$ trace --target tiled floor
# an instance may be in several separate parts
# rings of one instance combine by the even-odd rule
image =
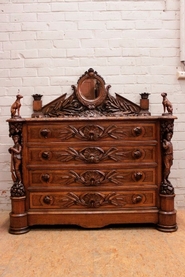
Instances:
[[[86,230],[76,227],[47,227],[33,228],[29,233],[22,235],[12,235],[8,233],[9,219],[8,212],[0,212],[0,276],[5,277],[93,277],[164,277],[185,277],[185,210],[179,210],[177,214],[177,220],[179,228],[177,232],[171,233],[166,233],[160,232],[152,227],[133,227],[129,226],[108,227],[103,229],[93,230]]]

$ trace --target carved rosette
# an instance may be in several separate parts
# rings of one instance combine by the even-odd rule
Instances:
[[[160,193],[164,195],[173,195],[174,193],[174,188],[170,181],[169,182],[169,178],[171,167],[173,163],[173,146],[171,140],[173,135],[174,121],[173,119],[168,119],[166,120],[162,120],[161,123],[161,137],[162,157],[162,181],[160,189]]]

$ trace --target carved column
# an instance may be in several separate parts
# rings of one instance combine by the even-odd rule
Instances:
[[[170,232],[175,231],[177,230],[176,217],[176,211],[174,208],[174,199],[175,197],[174,188],[169,179],[170,171],[171,167],[173,163],[173,146],[171,140],[173,135],[174,119],[175,118],[169,117],[165,117],[167,118],[161,120],[161,136],[162,158],[162,180],[160,188],[160,206],[159,215],[158,230],[166,232]]]
[[[9,147],[9,152],[11,155],[11,175],[13,182],[13,184],[10,191],[11,198],[12,210],[10,214],[10,225],[9,232],[13,234],[21,234],[25,233],[29,231],[29,229],[27,221],[27,214],[25,210],[25,202],[26,200],[25,189],[22,178],[22,130],[23,122],[24,120],[20,118],[16,118],[7,120],[9,123],[9,136],[13,139],[14,143],[13,147]]]

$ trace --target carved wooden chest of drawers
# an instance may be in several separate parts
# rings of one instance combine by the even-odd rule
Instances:
[[[10,216],[10,232],[16,234],[26,233],[31,225],[46,224],[75,224],[88,228],[102,227],[111,224],[134,223],[154,223],[160,231],[173,231],[177,230],[176,219],[176,212],[174,208],[174,190],[168,178],[173,158],[173,152],[171,140],[173,132],[173,123],[175,118],[172,114],[172,107],[164,104],[168,111],[161,116],[151,116],[148,110],[148,95],[144,92],[139,106],[118,95],[114,98],[109,93],[110,86],[105,87],[105,81],[91,68],[78,80],[77,87],[72,86],[74,93],[68,97],[63,95],[42,108],[41,95],[34,95],[33,108],[34,112],[31,118],[21,118],[17,108],[18,115],[12,112],[12,118],[8,120],[10,129],[10,135],[13,139],[15,144],[9,151],[12,157],[12,178],[14,183],[11,189],[12,209]]]

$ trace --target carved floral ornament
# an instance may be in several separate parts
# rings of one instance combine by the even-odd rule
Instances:
[[[111,171],[105,173],[105,172],[98,170],[88,170],[84,172],[80,173],[75,172],[77,171],[71,170],[68,175],[63,176],[62,180],[64,180],[65,185],[69,185],[73,183],[79,183],[85,186],[98,186],[109,183],[109,182],[114,184],[117,185],[123,185],[126,181],[130,180],[135,182],[142,181],[145,177],[145,176],[144,172],[138,171],[134,171],[130,173],[124,172],[120,173],[115,170],[111,170]]]
[[[88,163],[93,163],[93,164],[101,162],[107,160],[112,160],[116,162],[123,160],[129,157],[131,157],[135,160],[139,159],[145,156],[145,151],[142,149],[137,149],[125,151],[119,151],[116,147],[112,147],[107,150],[103,150],[102,148],[98,147],[88,147],[84,148],[79,151],[69,146],[68,150],[64,151],[62,152],[64,153],[58,154],[57,160],[64,162],[68,162],[72,160],[79,160]],[[46,152],[41,152],[41,157],[48,160],[51,159],[52,154],[49,152],[44,151]]]
[[[88,208],[99,208],[103,206],[123,207],[128,204],[135,204],[135,205],[145,201],[146,199],[146,195],[142,193],[143,194],[134,194],[130,195],[119,193],[113,192],[106,194],[101,193],[97,192],[93,192],[85,193],[78,195],[76,193],[70,192],[64,196],[58,197],[60,198],[53,196],[55,195],[46,195],[41,198],[41,204],[46,205],[59,205],[63,208],[69,208],[73,206],[84,206]]]
[[[125,126],[125,130],[119,126],[114,125],[110,125],[106,127],[98,125],[99,124],[90,124],[77,127],[74,125],[69,124],[71,125],[66,126],[60,130],[57,134],[51,129],[53,128],[44,128],[40,129],[40,135],[41,137],[46,139],[54,136],[57,135],[63,141],[70,140],[68,139],[75,138],[80,140],[95,141],[96,141],[107,138],[115,139],[120,139],[132,137],[136,137],[143,136],[145,133],[145,128],[141,126],[137,126],[130,129],[130,127],[126,128]]]

